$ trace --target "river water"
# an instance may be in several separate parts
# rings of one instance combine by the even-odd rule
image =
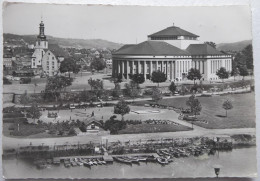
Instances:
[[[138,165],[133,164],[132,166],[114,162],[113,164],[93,166],[90,169],[84,166],[78,167],[65,168],[62,163],[60,166],[52,166],[48,168],[40,170],[36,168],[36,166],[25,160],[21,160],[13,159],[3,160],[3,173],[6,178],[169,178],[192,177],[215,177],[213,165],[221,165],[220,177],[255,177],[257,172],[256,165],[256,147],[251,147],[249,148],[245,148],[233,149],[232,152],[220,152],[209,156],[205,154],[199,157],[176,158],[173,162],[166,166],[162,166],[157,163],[142,163]]]

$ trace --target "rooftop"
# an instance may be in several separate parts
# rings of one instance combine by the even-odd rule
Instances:
[[[126,45],[117,50],[113,55],[154,55],[164,55],[162,56],[171,55],[190,55],[187,51],[183,50],[180,49],[172,45],[162,41],[147,41],[134,45]]]
[[[211,46],[207,44],[190,44],[187,48],[186,50],[192,55],[224,55],[224,54]]]
[[[182,29],[176,26],[170,26],[172,27],[167,27],[167,28],[157,32],[147,36],[150,37],[158,37],[173,36],[185,36],[196,37],[200,37],[197,35]]]

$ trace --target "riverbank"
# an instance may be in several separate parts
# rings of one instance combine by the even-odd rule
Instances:
[[[215,177],[213,165],[218,164],[222,166],[219,177],[255,177],[257,172],[256,167],[256,147],[246,148],[234,149],[228,152],[224,151],[220,151],[214,155],[208,155],[204,154],[197,157],[183,157],[177,158],[172,162],[167,165],[162,166],[161,164],[150,162],[148,163],[144,162],[140,162],[140,164],[132,164],[132,165],[115,162],[113,164],[99,165],[93,166],[90,168],[83,166],[78,166],[66,168],[62,163],[60,166],[51,165],[45,169],[39,169],[32,163],[34,162],[27,159],[3,159],[3,173],[4,177],[9,179],[32,178],[43,178],[47,179],[50,178],[83,178],[100,179],[105,178],[109,179],[118,178],[159,178],[178,178]]]

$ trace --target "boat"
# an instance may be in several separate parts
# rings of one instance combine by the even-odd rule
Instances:
[[[92,164],[88,161],[84,160],[83,163],[83,165],[90,168],[93,164]]]
[[[119,162],[132,165],[132,162],[130,160],[122,158],[123,157],[113,157],[114,160]]]
[[[153,156],[149,156],[145,159],[147,160],[145,161],[154,162],[158,160],[152,155]]]
[[[95,164],[89,159],[86,159],[86,160],[91,166]]]
[[[36,165],[37,168],[39,169],[43,169],[47,168],[47,163],[44,161],[39,161]]]
[[[76,159],[76,162],[78,166],[82,166],[83,164],[83,163],[80,159]]]
[[[96,159],[92,159],[93,166],[94,165],[98,165],[97,161],[94,160]]]
[[[64,160],[64,166],[67,168],[69,168],[71,165],[70,161],[68,160]]]
[[[100,165],[104,164],[98,159],[96,159],[96,162]]]
[[[143,156],[138,156],[134,157],[137,158],[139,162],[140,160],[142,162],[143,161],[147,161],[147,158],[149,157]]]
[[[164,150],[161,150],[161,154],[162,153],[165,155],[171,156],[171,154]]]
[[[167,159],[162,157],[158,157],[157,160],[157,162],[161,164],[161,165],[165,165],[169,163]]]
[[[131,161],[131,162],[136,164],[140,164],[138,159],[134,157],[124,157],[124,159]]]
[[[53,165],[60,165],[60,160],[61,159],[53,158],[53,162],[52,160]]]

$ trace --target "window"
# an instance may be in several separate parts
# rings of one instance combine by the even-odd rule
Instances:
[[[54,65],[54,62],[52,62],[52,65]]]
[[[49,66],[47,66],[47,69],[49,69]]]
[[[54,69],[54,66],[52,66],[52,69]]]
[[[54,60],[54,57],[52,57],[52,60]]]
[[[50,55],[50,53],[47,54]]]
[[[48,64],[46,65],[49,65],[49,61],[45,62]]]

